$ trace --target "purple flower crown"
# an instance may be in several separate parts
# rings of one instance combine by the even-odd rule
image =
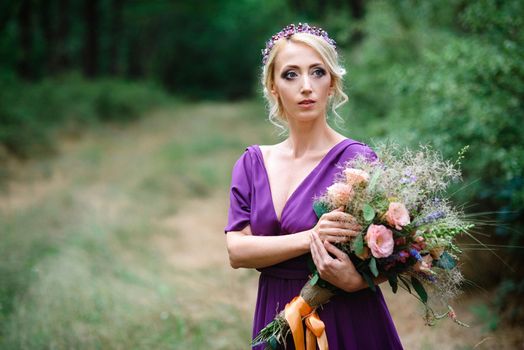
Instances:
[[[336,49],[336,42],[328,36],[328,33],[321,28],[315,27],[310,25],[306,23],[300,23],[296,26],[295,24],[291,24],[285,27],[279,32],[271,37],[271,39],[266,42],[266,47],[262,51],[262,63],[265,65],[268,59],[270,53],[276,41],[282,38],[287,38],[291,37],[294,33],[308,33],[322,38]]]

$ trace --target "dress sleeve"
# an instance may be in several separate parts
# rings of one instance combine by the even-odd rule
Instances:
[[[249,151],[247,149],[236,162],[233,168],[230,190],[230,204],[228,212],[228,221],[225,229],[225,233],[232,231],[240,231],[250,224],[252,188],[251,189],[252,179],[252,163]]]
[[[360,142],[355,142],[348,147],[344,153],[343,157],[344,161],[348,161],[352,159],[361,154],[370,162],[378,161],[378,156],[372,149],[372,148],[365,144]]]
[[[377,155],[373,150],[372,148],[365,144],[360,144],[358,147],[357,153],[359,154],[363,154],[367,161],[371,163],[376,161],[378,160],[378,156]]]

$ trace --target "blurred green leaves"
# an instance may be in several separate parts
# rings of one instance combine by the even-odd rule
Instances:
[[[445,158],[453,159],[464,145],[470,145],[471,149],[463,163],[465,179],[473,184],[459,193],[467,200],[481,200],[493,209],[520,213],[521,219],[524,206],[524,126],[522,122],[524,115],[524,32],[520,24],[524,15],[524,5],[518,1],[447,1],[445,6],[435,6],[425,2],[406,0],[398,2],[378,1],[372,3],[366,22],[367,41],[350,54],[356,64],[350,72],[349,82],[354,104],[352,116],[357,123],[361,121],[365,129],[357,131],[363,138],[388,137],[410,144],[431,143],[444,153]]]
[[[165,92],[157,86],[149,84],[106,79],[102,79],[95,81],[88,81],[76,75],[69,75],[56,78],[50,78],[37,83],[28,83],[17,80],[0,78],[3,88],[0,92],[0,142],[12,153],[21,157],[41,155],[50,152],[54,148],[52,132],[58,129],[79,130],[88,125],[100,122],[124,122],[136,119],[144,112],[154,107],[159,107],[170,100]]]

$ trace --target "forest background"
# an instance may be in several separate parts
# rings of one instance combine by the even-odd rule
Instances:
[[[464,178],[453,197],[471,213],[484,213],[476,236],[486,244],[482,248],[465,239],[466,257],[463,268],[471,284],[465,286],[468,318],[478,327],[469,339],[462,330],[458,340],[448,336],[449,348],[489,347],[493,339],[509,348],[524,347],[524,340],[516,334],[524,319],[524,228],[524,2],[517,0],[364,1],[360,0],[263,0],[140,1],[136,0],[5,0],[0,3],[0,263],[0,348],[244,348],[249,339],[249,327],[256,276],[250,272],[229,270],[221,233],[225,220],[231,166],[246,145],[276,142],[280,137],[267,121],[259,83],[261,51],[267,38],[289,23],[307,22],[325,28],[336,41],[348,72],[345,84],[350,100],[340,113],[346,121],[342,133],[371,144],[389,138],[411,147],[428,142],[452,160],[464,145],[471,146],[462,165]],[[201,215],[209,219],[201,238],[217,244],[212,249],[195,243],[194,223]],[[443,345],[437,330],[421,348]],[[410,341],[405,326],[404,344],[421,344],[419,338]],[[213,287],[215,299],[203,294]]]

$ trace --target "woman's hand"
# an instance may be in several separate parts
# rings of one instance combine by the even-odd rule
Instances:
[[[317,234],[321,241],[327,241],[335,243],[340,243],[348,241],[359,233],[362,228],[353,216],[344,212],[342,207],[322,215],[312,231]]]
[[[362,276],[357,271],[347,254],[342,251],[326,240],[323,244],[318,234],[312,231],[310,248],[313,260],[322,279],[343,290],[350,292],[356,291],[365,288],[367,285]],[[333,254],[335,258],[331,257],[329,253]]]

